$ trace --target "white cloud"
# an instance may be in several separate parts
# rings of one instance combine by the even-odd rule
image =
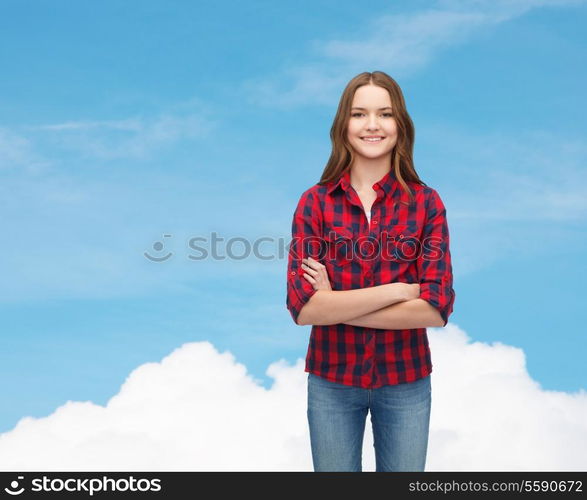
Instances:
[[[506,21],[519,16],[535,8],[550,7],[560,7],[580,5],[585,3],[585,0],[439,0],[438,5],[455,11],[463,10],[467,11],[472,10],[477,10],[496,22]]]
[[[446,163],[446,168],[450,168],[452,178],[459,178],[458,186],[452,181],[446,181],[446,189],[454,189],[450,197],[456,203],[451,209],[452,218],[490,221],[528,222],[548,220],[554,222],[584,220],[587,215],[587,172],[584,167],[587,160],[587,149],[582,138],[559,134],[554,131],[546,129],[520,130],[513,136],[498,130],[476,134],[470,130],[459,129],[444,122],[436,125],[427,123],[423,128],[426,144],[426,155]]]
[[[340,91],[351,77],[366,70],[382,69],[398,77],[404,77],[423,67],[442,49],[459,44],[481,29],[519,17],[532,9],[550,6],[559,7],[583,4],[585,0],[447,0],[438,2],[435,8],[407,13],[386,15],[380,12],[372,18],[364,33],[357,32],[342,39],[314,40],[309,48],[308,58],[312,59],[312,63],[301,62],[295,65],[289,63],[275,76],[264,75],[244,82],[243,88],[252,102],[273,107],[288,108],[313,103],[329,105],[337,101]]]
[[[281,360],[270,365],[266,373],[275,380],[270,390],[263,388],[229,352],[220,353],[208,342],[184,344],[160,362],[144,364],[132,372],[117,394],[104,407],[88,402],[68,402],[46,418],[22,418],[13,430],[0,435],[0,468],[4,470],[81,470],[159,470],[278,471],[312,470],[306,414],[306,376],[301,358],[292,366]],[[587,463],[587,393],[583,390],[574,394],[544,390],[527,375],[523,350],[498,343],[490,345],[471,341],[458,326],[450,324],[443,330],[429,330],[434,368],[432,379],[432,410],[427,470],[585,470]],[[368,420],[363,452],[363,471],[375,469],[372,436]]]
[[[7,128],[0,127],[0,170],[18,169],[33,174],[43,172],[51,163],[43,159],[35,152],[30,140],[18,134]]]
[[[143,159],[148,157],[152,152],[183,140],[203,137],[213,130],[218,123],[210,118],[204,119],[201,112],[185,114],[163,113],[153,118],[135,117],[119,120],[87,121],[69,121],[61,123],[26,127],[27,130],[42,132],[48,134],[45,138],[64,150],[76,152],[93,159],[105,159],[128,158]]]
[[[34,130],[72,130],[95,129],[111,129],[135,131],[141,130],[144,126],[140,119],[126,119],[124,120],[114,120],[92,121],[70,121],[62,123],[50,125],[46,125],[32,126],[27,128]]]
[[[450,230],[454,272],[457,278],[476,272],[511,257],[532,259],[547,255],[559,255],[561,250],[579,255],[584,245],[584,223],[587,217],[587,148],[580,136],[564,135],[548,129],[518,130],[514,135],[500,130],[486,131],[480,133],[444,122],[432,123],[424,122],[419,130],[423,138],[417,164],[420,175],[428,182],[434,177],[432,184],[438,190],[446,205]],[[545,222],[549,225],[548,238],[539,237]],[[538,246],[534,243],[537,237],[542,241]]]

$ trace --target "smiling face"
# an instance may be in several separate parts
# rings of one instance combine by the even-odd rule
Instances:
[[[388,91],[384,88],[373,85],[363,85],[357,89],[354,95],[348,124],[347,139],[357,155],[370,159],[375,159],[390,154],[397,141],[397,126],[393,114],[391,99]]]

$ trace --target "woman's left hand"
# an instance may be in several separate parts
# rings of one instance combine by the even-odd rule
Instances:
[[[306,259],[302,259],[302,269],[305,271],[303,277],[312,284],[315,290],[332,290],[328,275],[324,265],[310,257]]]

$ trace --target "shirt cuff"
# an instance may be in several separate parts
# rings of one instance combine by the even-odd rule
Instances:
[[[438,310],[439,313],[444,322],[443,327],[448,323],[448,318],[453,309],[451,308],[452,301],[446,301],[446,294],[440,284],[431,282],[433,283],[420,283],[420,298],[426,301]]]
[[[295,323],[298,324],[298,317],[303,307],[316,292],[312,285],[306,279],[299,275],[297,271],[290,271],[288,277],[287,307]]]

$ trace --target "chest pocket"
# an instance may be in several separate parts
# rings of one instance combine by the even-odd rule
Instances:
[[[415,224],[397,224],[395,225],[390,225],[382,229],[380,233],[381,254],[382,260],[389,260],[397,262],[415,262],[420,256],[422,252],[421,229]]]
[[[342,268],[350,265],[354,258],[354,242],[352,229],[344,226],[339,226],[331,225],[325,228],[324,237],[326,243],[325,247],[326,253],[324,262],[332,265],[336,268]]]

